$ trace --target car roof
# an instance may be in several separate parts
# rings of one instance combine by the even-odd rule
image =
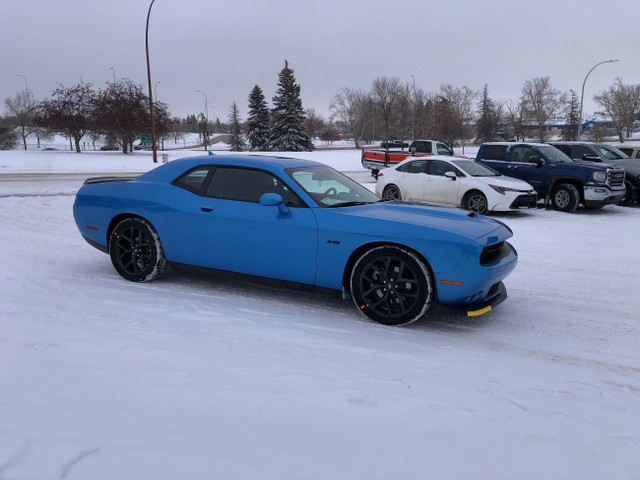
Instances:
[[[215,165],[236,166],[248,168],[256,168],[269,170],[273,172],[280,171],[288,168],[311,167],[326,167],[327,165],[321,163],[303,159],[275,156],[244,154],[239,155],[217,154],[212,154],[200,156],[177,159],[150,171],[138,178],[139,181],[172,181],[183,173],[202,165]]]

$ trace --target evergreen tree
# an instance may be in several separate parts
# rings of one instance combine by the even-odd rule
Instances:
[[[236,102],[233,102],[230,111],[229,116],[230,132],[231,136],[230,151],[239,152],[244,150],[246,146],[245,142],[242,135],[242,128],[241,128],[239,112]]]
[[[499,124],[499,112],[493,100],[489,97],[487,84],[485,84],[479,106],[479,117],[477,122],[476,137],[476,142],[481,143],[493,141],[497,132]]]
[[[303,124],[305,116],[300,96],[300,86],[296,84],[293,71],[285,60],[285,66],[279,74],[278,88],[273,98],[274,108],[272,112],[273,118],[273,124],[271,132],[271,146],[274,151],[310,151],[314,148],[311,140],[304,130]]]
[[[255,85],[249,96],[249,112],[247,134],[249,146],[249,150],[254,151],[266,151],[270,150],[270,135],[269,112],[265,98],[263,93],[259,86]]]
[[[579,119],[579,99],[577,94],[574,90],[570,90],[570,96],[565,107],[566,128],[563,129],[561,133],[561,139],[567,141],[575,141],[577,138]]]

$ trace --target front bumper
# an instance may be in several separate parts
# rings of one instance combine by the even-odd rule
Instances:
[[[617,204],[624,196],[626,191],[624,187],[620,189],[620,188],[613,189],[606,186],[584,186],[584,203],[585,207],[598,207],[611,204]]]
[[[492,287],[492,291],[494,291],[494,296],[486,300],[475,303],[463,305],[449,305],[438,303],[435,307],[435,311],[440,313],[469,316],[469,317],[482,315],[488,312],[498,305],[506,300],[507,296],[507,291],[502,281],[501,281]]]

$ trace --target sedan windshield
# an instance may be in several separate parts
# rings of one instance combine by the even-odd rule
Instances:
[[[467,174],[473,177],[484,177],[501,176],[500,173],[492,169],[474,161],[470,160],[452,160],[451,163],[453,163]]]
[[[287,174],[321,207],[337,207],[358,205],[379,202],[380,198],[372,192],[343,174],[329,167],[305,167],[301,168],[286,169]]]

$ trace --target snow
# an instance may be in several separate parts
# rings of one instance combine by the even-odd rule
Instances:
[[[489,314],[474,319],[436,315],[403,329],[372,324],[348,302],[336,297],[276,289],[175,272],[149,284],[132,284],[118,277],[107,256],[84,243],[72,218],[73,195],[84,179],[73,173],[140,172],[153,168],[149,151],[126,156],[113,152],[82,153],[0,151],[0,476],[1,480],[256,479],[638,479],[640,475],[640,329],[638,292],[640,208],[609,207],[569,215],[543,209],[494,215],[515,230],[512,242],[519,251],[519,265],[506,282],[510,297]],[[359,170],[359,152],[347,150],[291,154],[322,161],[346,171]],[[46,178],[19,177],[20,172],[48,173]],[[171,159],[203,152],[168,152]]]

